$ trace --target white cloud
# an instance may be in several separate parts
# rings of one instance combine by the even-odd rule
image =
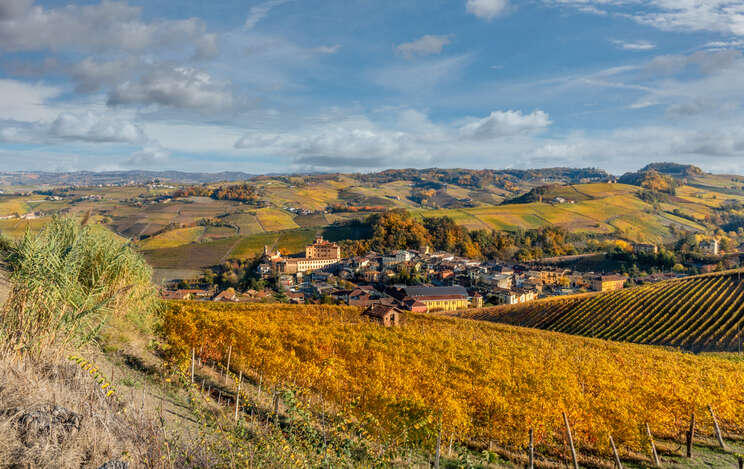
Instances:
[[[169,160],[170,152],[156,144],[144,147],[143,149],[132,154],[127,159],[122,162],[124,166],[141,168],[146,167],[161,166]]]
[[[272,9],[288,2],[290,0],[270,0],[251,8],[245,22],[244,27],[249,30],[254,28],[259,22],[265,18]]]
[[[10,20],[19,17],[29,9],[33,1],[34,0],[3,0],[0,4],[0,21],[5,20]]]
[[[616,46],[620,48],[625,50],[638,51],[645,51],[654,49],[657,47],[654,43],[647,41],[631,41],[631,42],[619,40],[613,40],[612,43]]]
[[[651,26],[664,31],[678,31],[682,32],[709,31],[738,36],[744,35],[744,7],[740,0],[544,0],[545,4],[572,7],[584,12],[598,14],[614,13],[631,19],[639,23]]]
[[[74,65],[70,70],[71,76],[77,83],[77,90],[83,92],[94,92],[107,85],[114,85],[127,77],[135,70],[140,67],[140,62],[137,58],[131,57],[102,62],[97,62],[93,58],[89,57]]]
[[[105,116],[88,111],[82,114],[77,114],[66,112],[59,115],[49,126],[48,131],[51,136],[65,139],[92,142],[110,142],[143,143],[146,138],[141,128],[130,121]]]
[[[217,35],[213,33],[205,34],[196,40],[195,45],[195,51],[194,58],[198,60],[202,60],[214,58],[219,54],[219,50],[217,40]]]
[[[68,142],[141,144],[146,142],[147,138],[140,126],[126,119],[106,114],[89,111],[81,113],[63,112],[53,120],[49,121],[24,122],[15,120],[10,120],[4,123],[0,123],[0,140],[10,143],[42,144]]]
[[[208,73],[185,67],[167,67],[163,66],[149,71],[137,81],[127,81],[117,86],[110,94],[108,104],[116,106],[121,105],[136,104],[147,105],[154,104],[169,107],[190,109],[208,112],[213,112],[229,109],[236,103],[229,87],[229,83],[216,81]]]
[[[313,126],[295,133],[282,133],[249,132],[235,143],[236,148],[250,151],[256,154],[289,156],[296,165],[321,169],[342,168],[375,168],[400,164],[424,164],[430,160],[431,156],[428,149],[420,143],[419,136],[410,133],[381,128],[362,116],[322,125]]]
[[[203,41],[200,47],[204,48],[205,35],[209,39],[204,23],[198,19],[142,21],[140,7],[130,6],[126,2],[104,1],[98,4],[80,5],[71,4],[60,8],[45,8],[41,6],[29,6],[27,2],[19,0],[3,0],[3,8],[0,12],[0,47],[6,51],[49,50],[58,50],[69,48],[85,51],[122,51],[137,52],[159,48],[175,49],[191,46],[194,41]]]
[[[396,47],[396,51],[403,56],[407,58],[410,58],[414,56],[422,56],[440,54],[445,46],[451,43],[451,39],[452,35],[426,35],[411,42],[401,44]]]
[[[505,12],[509,5],[508,0],[467,0],[466,7],[466,11],[478,17],[489,21]]]
[[[0,107],[0,119],[16,120],[21,121],[34,121],[54,118],[55,112],[50,110],[46,104],[47,101],[60,95],[61,91],[59,88],[42,84],[34,84],[26,83],[14,80],[0,80],[0,96],[2,100]]]
[[[548,114],[541,110],[538,110],[526,115],[519,111],[510,111],[494,111],[487,117],[475,120],[461,127],[460,131],[465,138],[482,139],[491,139],[522,134],[529,134],[547,128],[551,123]]]
[[[360,116],[352,116],[280,133],[255,130],[248,132],[235,142],[235,147],[245,154],[284,157],[300,168],[325,169],[377,169],[389,167],[418,167],[445,163],[450,167],[456,154],[458,164],[473,158],[477,165],[487,166],[489,162],[483,160],[484,155],[492,153],[494,144],[514,148],[529,142],[536,132],[550,124],[547,115],[542,110],[525,115],[517,111],[497,111],[484,119],[468,118],[465,124],[454,122],[446,124],[432,123],[425,113],[412,109],[401,109],[387,115],[386,124]]]

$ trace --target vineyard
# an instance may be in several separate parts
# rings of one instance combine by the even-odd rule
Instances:
[[[728,436],[744,435],[744,398],[740,390],[744,375],[743,364],[711,356],[698,356],[644,346],[601,341],[480,321],[410,314],[402,327],[385,328],[361,318],[357,308],[334,306],[240,305],[183,302],[169,304],[165,311],[162,331],[171,359],[187,368],[194,352],[202,360],[228,364],[231,370],[268,389],[300,389],[300,398],[310,404],[314,398],[336,406],[337,411],[356,420],[364,434],[390,452],[433,447],[440,427],[443,439],[476,448],[489,447],[490,442],[517,452],[526,446],[529,428],[534,429],[536,450],[547,457],[563,459],[566,450],[563,411],[570,418],[576,445],[582,457],[610,458],[609,436],[613,437],[623,457],[644,460],[648,445],[644,425],[647,421],[655,434],[680,442],[694,411],[701,434],[713,434],[713,423],[706,406],[715,407],[721,427]]]
[[[695,351],[733,351],[739,349],[744,327],[744,287],[739,270],[668,281],[599,294],[562,297],[517,305],[501,306],[465,312],[460,315],[466,318],[498,322],[597,338],[646,344],[670,346]]]

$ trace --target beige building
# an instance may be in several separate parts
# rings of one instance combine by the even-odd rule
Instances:
[[[604,276],[600,276],[596,277],[592,280],[592,288],[593,290],[602,292],[619,290],[623,288],[626,281],[628,277],[617,275],[608,275]]]
[[[334,243],[324,240],[322,236],[318,236],[313,244],[306,247],[305,252],[305,257],[308,259],[341,259],[341,253],[340,246]]]
[[[277,266],[280,273],[291,274],[299,272],[307,272],[324,269],[329,266],[339,263],[341,259],[341,254],[340,247],[335,243],[328,242],[321,237],[317,237],[313,245],[306,246],[304,258],[293,258],[281,259],[277,261]]]
[[[513,290],[505,289],[495,289],[494,295],[498,304],[518,304],[533,301],[537,298],[537,291],[525,289],[517,289]]]

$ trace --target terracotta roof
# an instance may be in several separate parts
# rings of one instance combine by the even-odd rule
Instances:
[[[362,314],[368,316],[380,319],[384,318],[384,316],[391,312],[401,312],[399,309],[393,306],[381,304],[376,304],[367,308]]]

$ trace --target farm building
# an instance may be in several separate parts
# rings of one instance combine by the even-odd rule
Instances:
[[[394,306],[381,304],[376,304],[367,308],[363,311],[362,315],[376,322],[378,322],[385,327],[398,326],[402,321],[403,312]]]

